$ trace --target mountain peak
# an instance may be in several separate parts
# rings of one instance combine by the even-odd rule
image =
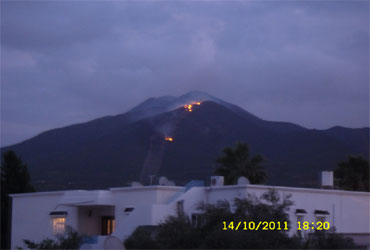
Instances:
[[[208,99],[214,99],[216,98],[212,96],[207,93],[200,91],[193,91],[189,92],[185,94],[178,97],[179,98],[185,98],[183,97],[191,98]]]

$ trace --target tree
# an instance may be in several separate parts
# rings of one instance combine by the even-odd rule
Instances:
[[[224,176],[226,185],[232,185],[237,183],[237,179],[241,176],[247,177],[252,184],[259,184],[264,182],[266,178],[266,174],[263,167],[261,164],[264,160],[261,155],[255,155],[250,158],[249,148],[247,144],[238,142],[235,149],[227,147],[223,150],[224,156],[219,157],[216,161],[219,165],[215,172],[216,174]]]
[[[23,163],[21,159],[12,151],[8,151],[3,154],[3,157],[1,167],[1,172],[2,190],[3,192],[3,186],[5,194],[16,193],[22,193],[33,192],[35,191],[31,183],[31,179],[28,170],[27,165]]]
[[[23,240],[24,244],[30,249],[79,249],[83,241],[84,236],[80,234],[74,230],[70,227],[67,226],[66,229],[65,233],[57,236],[57,240],[47,238],[38,243],[33,242],[29,240]]]
[[[285,248],[283,249],[299,248],[299,242],[294,238],[290,238],[285,230],[262,230],[262,226],[257,230],[240,230],[236,230],[237,224],[241,221],[252,222],[256,224],[265,221],[279,223],[283,226],[286,221],[288,229],[290,225],[288,212],[292,203],[290,196],[286,196],[281,200],[278,194],[275,190],[271,189],[258,198],[254,195],[249,195],[244,199],[236,198],[232,206],[230,206],[227,201],[220,202],[216,205],[203,205],[202,209],[204,212],[204,224],[202,228],[206,236],[202,248],[212,249],[216,248],[241,249],[272,249]],[[228,223],[233,222],[234,229],[230,228],[226,230],[219,225],[225,221],[227,226],[231,225]],[[245,226],[241,225],[242,229]]]
[[[169,217],[157,227],[157,232],[153,234],[146,233],[140,236],[137,229],[125,242],[126,249],[137,249],[144,245],[147,246],[151,245],[161,249],[242,249],[293,248],[299,248],[299,242],[289,237],[286,231],[241,230],[224,230],[223,222],[253,221],[257,223],[262,220],[269,221],[290,221],[287,212],[291,204],[288,196],[281,201],[278,195],[275,191],[271,191],[258,198],[251,195],[244,199],[235,199],[232,207],[228,201],[220,201],[216,204],[200,204],[198,208],[202,213],[200,218],[201,223],[193,223],[186,214],[181,214]]]
[[[304,242],[303,247],[305,249],[351,249],[362,248],[359,246],[355,245],[353,239],[344,236],[340,234],[338,234],[333,231],[321,231],[317,230],[315,231],[309,235],[307,240]]]
[[[153,226],[139,226],[128,239],[125,240],[124,245],[127,249],[157,249],[159,248],[156,242],[154,241],[153,236],[157,231],[157,227]]]
[[[34,190],[33,186],[31,185],[30,178],[27,167],[17,155],[12,151],[7,151],[2,155],[1,170],[1,248],[6,249],[10,248],[10,225],[11,203],[10,199],[9,194],[16,193],[22,193],[33,192]]]
[[[347,161],[343,161],[339,163],[337,168],[335,169],[334,174],[336,179],[337,185],[341,188],[345,190],[361,191],[365,191],[370,192],[369,181],[369,170],[370,168],[369,161],[360,156],[349,156]]]
[[[245,198],[241,199],[235,199],[232,206],[228,201],[218,201],[217,204],[200,204],[198,208],[202,214],[199,219],[201,223],[193,223],[186,214],[179,214],[176,216],[170,216],[162,223],[150,232],[139,227],[125,242],[126,249],[147,249],[151,248],[164,249],[340,249],[354,249],[360,247],[353,244],[352,240],[344,237],[332,231],[330,232],[318,231],[309,234],[307,239],[295,235],[290,237],[287,230],[282,230],[274,229],[264,230],[261,226],[257,231],[256,226],[260,221],[284,225],[285,221],[290,229],[290,224],[288,212],[293,203],[288,195],[281,199],[277,192],[271,189],[259,197],[253,195],[249,195]],[[244,223],[237,230],[236,228],[239,221],[244,222],[251,222],[255,223],[255,230],[244,230]],[[227,226],[225,231],[224,224],[225,221]],[[233,221],[233,227],[229,225]]]

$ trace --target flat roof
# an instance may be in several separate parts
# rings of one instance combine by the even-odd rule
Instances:
[[[146,186],[124,187],[119,187],[106,189],[96,190],[70,190],[50,191],[36,192],[22,193],[10,194],[10,197],[16,198],[17,197],[29,197],[33,196],[62,195],[66,193],[67,192],[79,192],[77,191],[86,192],[93,192],[102,191],[109,192],[130,191],[134,191],[155,190],[161,190],[176,191],[180,191],[184,189],[184,187],[182,186],[168,186],[156,185],[152,185],[150,186]]]
[[[311,193],[334,194],[365,196],[370,196],[370,192],[351,191],[343,190],[324,189],[314,188],[287,187],[285,186],[273,186],[261,185],[250,184],[246,185],[234,185],[214,186],[194,187],[197,188],[203,188],[209,190],[222,190],[245,189],[252,189],[256,190],[261,189],[262,190],[270,189],[274,189],[282,191],[304,192]],[[139,191],[152,190],[175,191],[180,191],[184,190],[185,186],[168,186],[154,185],[150,186],[121,187],[107,189],[97,190],[72,190],[54,191],[38,192],[24,193],[14,194],[10,194],[10,197],[14,198],[23,197],[39,196],[48,195],[62,195],[68,192],[74,191],[97,192],[95,191],[119,192],[121,191],[126,192]]]
[[[219,189],[237,189],[244,188],[249,189],[247,188],[254,189],[274,189],[282,191],[307,192],[312,193],[316,193],[337,194],[342,194],[355,195],[370,196],[370,192],[360,191],[352,191],[333,189],[308,188],[295,187],[277,186],[260,185],[254,184],[250,184],[246,185],[236,185],[212,186],[208,186],[204,188]]]

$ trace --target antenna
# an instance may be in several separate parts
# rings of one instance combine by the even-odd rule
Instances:
[[[148,185],[152,185],[153,179],[155,176],[156,175],[151,175],[149,176],[150,180],[150,184]]]

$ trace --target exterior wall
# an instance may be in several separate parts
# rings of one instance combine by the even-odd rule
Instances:
[[[183,188],[179,187],[149,186],[144,187],[111,189],[114,199],[115,205],[115,212],[116,230],[113,235],[115,235],[120,238],[129,236],[139,225],[152,225],[166,217],[164,213],[159,211],[157,205],[163,209],[163,211],[168,211],[168,206],[166,205],[171,198],[183,190]],[[134,208],[133,212],[125,212],[125,208]]]
[[[255,185],[249,185],[247,186],[226,186],[222,187],[208,188],[209,192],[209,203],[215,203],[219,200],[225,200],[225,197],[230,197],[226,199],[232,203],[235,197],[244,198],[249,194],[253,194],[259,197],[265,192],[272,188],[278,191],[281,198],[288,195],[292,195],[290,199],[294,202],[289,212],[291,223],[291,228],[290,233],[293,234],[297,231],[297,218],[295,213],[296,209],[304,209],[307,213],[304,218],[304,221],[312,222],[316,222],[315,210],[321,210],[328,211],[329,215],[325,219],[330,222],[331,227],[335,226],[337,232],[342,233],[365,233],[370,234],[369,222],[370,220],[370,193],[362,192],[352,192],[337,190],[311,189],[296,188],[263,186]]]
[[[370,233],[369,222],[370,212],[370,193],[360,192],[352,192],[336,190],[310,189],[283,187],[276,187],[257,185],[241,186],[193,187],[185,192],[183,187],[150,186],[126,188],[114,188],[108,191],[84,191],[52,192],[24,194],[13,195],[12,238],[12,248],[23,247],[23,239],[28,239],[34,241],[39,241],[47,237],[53,237],[51,211],[67,211],[66,224],[83,233],[90,235],[99,235],[101,231],[101,216],[115,216],[116,229],[113,235],[123,240],[131,234],[138,225],[155,225],[164,221],[168,215],[175,215],[178,203],[183,204],[184,212],[189,215],[200,212],[197,208],[200,203],[208,203],[215,204],[220,200],[227,200],[232,204],[235,198],[246,198],[250,193],[259,197],[265,192],[272,188],[278,191],[281,198],[290,194],[294,204],[289,212],[291,222],[290,234],[296,233],[296,209],[304,209],[307,213],[303,221],[316,222],[314,210],[322,210],[330,212],[326,219],[331,225],[336,227],[338,233],[355,235],[364,240],[363,236],[369,237]],[[92,209],[92,217],[88,216],[88,209]],[[125,211],[126,208],[135,208],[129,212]]]
[[[47,237],[53,237],[52,230],[52,222],[49,213],[56,208],[58,200],[61,198],[62,193],[58,194],[51,194],[35,196],[28,196],[26,195],[22,197],[13,198],[12,224],[11,231],[12,231],[11,240],[11,245],[13,249],[17,247],[24,247],[23,240],[26,239],[34,241],[39,241]]]

